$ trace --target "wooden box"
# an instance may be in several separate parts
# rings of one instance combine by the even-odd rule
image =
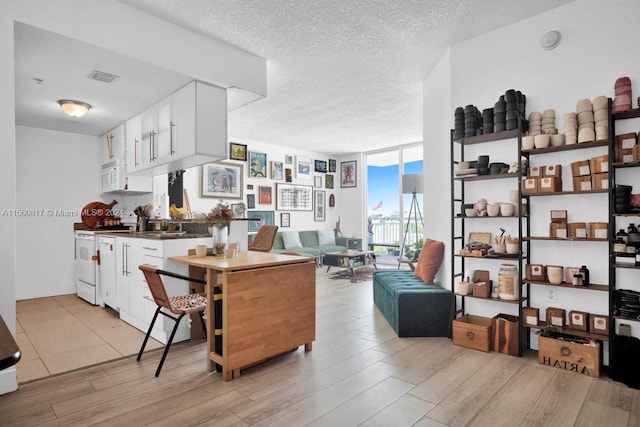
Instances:
[[[555,339],[541,336],[538,341],[538,358],[539,364],[576,372],[596,378],[600,376],[600,344],[596,342],[592,345],[588,345]]]
[[[537,194],[539,191],[539,178],[527,178],[522,181],[522,193],[525,195]]]
[[[604,173],[608,172],[608,155],[600,155],[602,156],[597,156],[590,159],[590,168],[591,174]]]
[[[551,210],[550,213],[551,223],[567,223],[568,221],[568,215],[567,210]]]
[[[592,182],[592,189],[595,190],[604,190],[609,188],[608,177],[608,173],[604,172],[606,173],[598,173],[594,174],[591,176]]]
[[[558,192],[562,191],[562,182],[561,178],[557,177],[544,177],[540,179],[538,187],[538,193],[551,193]]]
[[[549,236],[555,238],[566,238],[568,237],[567,230],[567,224],[565,223],[551,223],[550,226],[550,231]]]
[[[514,356],[519,356],[519,317],[505,314],[498,314],[492,318],[492,333],[493,351]]]
[[[590,164],[589,160],[584,160],[582,161],[578,161],[571,163],[572,176],[575,177],[583,176],[587,176],[591,174],[590,168]]]
[[[568,315],[569,319],[569,326],[572,328],[577,330],[588,331],[589,327],[589,313],[575,310],[571,310]]]
[[[540,178],[544,175],[543,174],[544,167],[537,166],[533,166],[528,168],[527,175],[528,178]]]
[[[565,309],[560,308],[548,307],[546,310],[546,321],[547,325],[552,325],[561,327],[565,326],[565,319],[566,313]]]
[[[632,150],[633,155],[632,153],[633,161],[636,162],[640,162],[640,145],[636,145]]]
[[[545,281],[545,269],[543,265],[537,264],[527,264],[525,268],[526,270],[526,279],[534,281]]]
[[[606,315],[590,314],[590,327],[589,331],[592,333],[597,334],[609,335],[609,317]]]
[[[633,155],[633,149],[616,149],[615,153],[616,155],[616,162],[619,163],[628,163],[632,162],[634,158]]]
[[[532,307],[523,307],[522,310],[523,324],[531,326],[539,326],[539,309]]]
[[[561,178],[562,176],[562,166],[560,165],[548,165],[544,167],[543,173],[543,177],[554,177]]]
[[[462,249],[458,252],[461,256],[472,257],[483,257],[487,254],[487,250],[476,250]]]
[[[608,239],[608,223],[604,222],[593,222],[588,224],[588,231],[587,237],[597,239]]]
[[[492,282],[490,279],[490,272],[487,270],[475,270],[473,280],[473,297],[487,298],[491,295]]]
[[[592,189],[592,185],[591,176],[581,176],[577,177],[573,177],[573,191],[591,191]]]
[[[458,318],[453,320],[453,343],[457,345],[486,352],[489,352],[491,347],[492,327],[492,319],[485,317],[468,314],[466,314]]]
[[[569,223],[567,224],[568,228],[568,237],[579,238],[586,238],[587,236],[587,228],[586,223],[582,222],[576,222],[574,223]]]

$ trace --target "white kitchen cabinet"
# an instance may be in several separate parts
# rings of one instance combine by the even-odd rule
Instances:
[[[194,81],[185,86],[130,121],[134,127],[127,142],[130,149],[133,145],[133,152],[128,157],[128,171],[139,172],[146,175],[157,175],[196,166],[226,158],[227,136],[227,113],[226,109],[227,97],[225,89]]]
[[[147,331],[157,307],[153,300],[145,279],[138,266],[143,264],[162,269],[165,265],[167,256],[186,255],[189,249],[197,245],[210,243],[210,238],[159,240],[131,237],[116,237],[116,269],[117,273],[116,284],[120,309],[120,318],[143,332]],[[174,324],[172,320],[160,315],[157,320],[152,333],[152,337],[163,343],[167,342]],[[188,294],[189,290],[188,282],[164,276],[163,280],[168,296]],[[190,339],[190,330],[188,326],[188,321],[185,317],[174,338],[174,343]],[[170,270],[187,276],[187,271],[172,265]]]
[[[106,133],[100,137],[100,164],[103,165],[118,159],[125,160],[125,124],[123,124]]]

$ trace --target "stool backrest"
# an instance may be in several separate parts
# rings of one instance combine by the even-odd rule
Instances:
[[[157,272],[156,268],[144,264],[139,266],[139,268],[143,273],[147,282],[147,284],[150,290],[155,303],[159,306],[163,307],[175,314],[181,314],[179,312],[172,310],[166,290],[161,277]]]

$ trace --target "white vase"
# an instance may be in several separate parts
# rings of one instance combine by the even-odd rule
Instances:
[[[215,225],[212,227],[213,251],[215,255],[224,255],[226,249],[228,244],[228,226],[223,226]]]

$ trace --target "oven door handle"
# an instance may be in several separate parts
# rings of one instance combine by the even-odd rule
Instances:
[[[100,266],[100,250],[97,250],[96,253],[96,255],[94,255],[90,258],[94,261],[96,261],[98,266]]]

